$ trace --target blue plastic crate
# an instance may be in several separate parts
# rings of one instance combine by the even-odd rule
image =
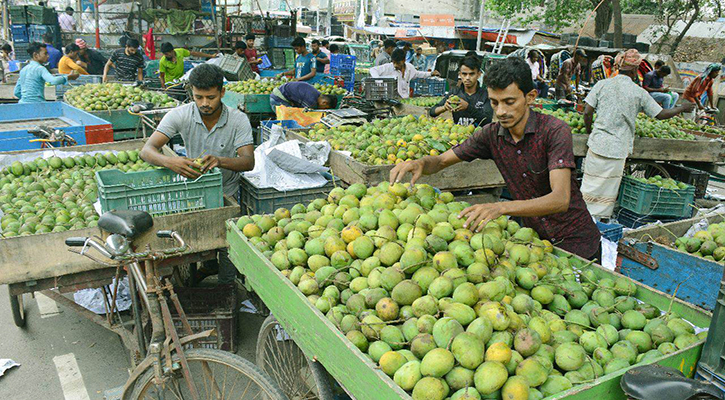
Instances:
[[[332,54],[330,57],[330,66],[331,72],[334,68],[334,70],[354,70],[356,65],[356,56],[351,55],[339,54]]]
[[[27,25],[21,24],[12,24],[11,27],[12,37],[14,43],[29,43],[29,34]]]
[[[608,240],[617,243],[623,236],[623,225],[615,223],[610,223],[610,224],[599,222],[595,222],[602,236]]]
[[[267,69],[272,67],[272,63],[267,55],[262,55],[260,58],[262,62],[259,64],[259,68],[262,69]]]
[[[615,213],[617,221],[625,227],[635,229],[645,225],[659,221],[663,223],[673,222],[691,217],[690,216],[682,217],[669,217],[645,215],[636,213],[624,208],[621,208]]]

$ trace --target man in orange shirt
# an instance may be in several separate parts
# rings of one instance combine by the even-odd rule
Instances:
[[[77,71],[81,75],[88,75],[88,72],[84,69],[85,63],[79,60],[80,47],[74,43],[73,43],[66,46],[65,51],[66,54],[61,58],[58,64],[58,72],[61,74],[69,74],[73,70]]]
[[[706,92],[708,97],[708,105],[712,108],[714,108],[714,98],[712,86],[714,80],[719,74],[722,68],[721,64],[717,63],[713,63],[708,66],[707,69],[690,83],[683,94],[683,98],[695,104],[699,110],[705,109],[703,104],[702,106],[701,99],[702,95]]]

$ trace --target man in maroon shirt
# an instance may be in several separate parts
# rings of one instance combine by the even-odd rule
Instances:
[[[247,34],[245,38],[246,42],[247,48],[244,53],[249,64],[253,72],[258,73],[260,72],[259,65],[262,61],[258,58],[257,51],[254,47],[254,44],[256,37],[254,34]]]
[[[423,175],[429,175],[462,161],[472,161],[476,159],[493,159],[505,180],[514,201],[473,205],[462,211],[459,217],[467,219],[464,226],[480,231],[487,222],[503,215],[522,217],[525,225],[534,229],[542,239],[547,239],[557,246],[588,259],[601,259],[600,234],[587,209],[572,171],[575,167],[570,127],[557,118],[531,111],[530,106],[537,98],[529,67],[522,58],[508,58],[492,64],[487,71],[485,78],[490,101],[498,121],[477,129],[469,139],[439,156],[428,156],[418,160],[410,160],[397,165],[390,173],[390,183],[398,182],[408,173],[412,174],[411,185]]]

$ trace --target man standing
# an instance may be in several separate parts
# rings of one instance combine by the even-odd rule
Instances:
[[[669,87],[664,86],[664,78],[668,76],[671,72],[671,68],[663,63],[658,67],[656,63],[656,69],[645,74],[643,84],[643,88],[651,95],[653,99],[665,109],[670,109],[674,107],[679,99],[679,95],[677,93],[671,92]]]
[[[73,71],[67,76],[54,76],[45,68],[44,64],[48,62],[48,53],[46,49],[46,45],[36,42],[31,42],[28,47],[28,52],[31,57],[31,60],[28,65],[21,69],[14,91],[14,95],[20,100],[19,103],[28,103],[45,102],[44,92],[46,83],[52,85],[67,84],[68,81],[77,79],[78,75],[77,71]]]
[[[586,58],[586,53],[581,49],[577,49],[573,57],[566,60],[562,64],[555,82],[556,98],[559,99],[575,100],[572,92],[571,81],[573,77],[575,80],[575,90],[579,91],[579,84],[581,76],[582,65]]]
[[[493,113],[488,96],[488,91],[482,88],[479,83],[479,79],[481,75],[481,65],[479,60],[474,57],[467,57],[463,59],[459,68],[459,76],[462,82],[462,86],[452,88],[449,94],[442,99],[438,104],[429,109],[429,116],[436,117],[447,111],[452,111],[454,122],[459,125],[466,125],[482,126],[491,122]],[[450,99],[456,95],[457,101]]]
[[[328,40],[322,40],[321,43],[320,51],[324,53],[328,58],[329,59],[332,53],[330,49],[330,44]],[[326,65],[325,63],[324,73],[329,74],[330,72],[330,65],[328,62]]]
[[[711,108],[714,108],[714,96],[712,88],[713,83],[719,74],[722,68],[721,64],[717,63],[713,63],[708,66],[705,71],[696,78],[690,82],[683,94],[683,98],[695,104],[698,110],[702,110],[706,107],[702,103],[701,99],[703,94],[707,92],[708,104]]]
[[[335,54],[339,54],[339,47],[338,45],[333,43],[334,44],[331,44],[329,48],[330,54],[331,55]]]
[[[224,74],[220,67],[209,64],[202,64],[193,70],[189,78],[194,102],[180,106],[169,112],[162,120],[158,127],[141,150],[140,157],[150,164],[166,167],[187,178],[194,179],[216,167],[221,168],[224,195],[237,196],[240,178],[239,172],[253,170],[254,164],[252,129],[248,117],[238,109],[228,107],[221,102],[224,92]],[[219,252],[219,284],[233,283],[237,270],[229,260],[226,249]],[[188,157],[169,157],[161,153],[161,148],[177,135],[182,137]],[[201,157],[201,166],[194,161]]]
[[[308,81],[315,77],[317,69],[316,70],[315,56],[307,51],[305,40],[301,37],[297,37],[293,41],[291,45],[298,56],[297,56],[294,69],[278,74],[277,77],[281,77],[284,75],[294,75],[294,80],[303,81]]]
[[[327,68],[329,72],[330,57],[329,59],[328,55],[321,51],[321,44],[319,40],[316,39],[311,42],[311,46],[312,54],[315,58],[316,64],[316,70],[322,73]]]
[[[395,49],[392,54],[392,62],[379,66],[374,67],[369,70],[371,78],[386,77],[393,77],[397,79],[398,93],[403,98],[410,98],[410,81],[416,78],[427,78],[431,76],[440,76],[438,71],[429,72],[425,71],[418,71],[409,63],[405,62],[405,52],[401,49]]]
[[[394,40],[390,39],[386,39],[383,43],[383,49],[380,51],[375,59],[375,66],[380,66],[391,62],[391,57],[392,53],[396,48],[396,44]]]
[[[46,33],[43,37],[43,41],[46,46],[49,55],[48,66],[49,69],[58,69],[58,64],[63,55],[60,50],[56,49],[52,44],[54,39],[52,33]]]
[[[692,104],[663,110],[647,91],[636,84],[638,68],[643,58],[637,50],[631,49],[615,57],[615,64],[620,72],[617,76],[597,82],[585,100],[584,120],[588,136],[588,151],[583,165],[584,175],[581,187],[582,194],[590,214],[599,219],[607,219],[611,217],[618,194],[626,159],[632,153],[637,115],[641,112],[658,119],[667,119],[694,108]],[[597,114],[596,122],[592,120],[596,110]]]
[[[531,70],[532,78],[534,82],[535,87],[538,92],[538,97],[544,98],[548,97],[548,86],[542,76],[542,68],[543,62],[538,51],[531,50],[527,56],[526,60]]]
[[[116,50],[106,64],[103,73],[103,82],[108,82],[108,73],[111,67],[115,68],[116,75],[116,79],[120,81],[143,81],[143,72],[145,63],[142,57],[139,53],[139,43],[137,39],[130,38],[126,40],[124,48]]]
[[[458,217],[467,219],[463,226],[473,231],[482,231],[486,223],[502,215],[522,217],[525,225],[535,230],[540,238],[587,259],[601,259],[600,234],[586,208],[572,170],[576,168],[572,146],[572,136],[569,126],[558,118],[531,111],[530,107],[537,97],[528,65],[522,58],[508,58],[493,62],[486,72],[485,80],[490,100],[498,122],[479,127],[470,138],[441,155],[406,161],[395,166],[390,172],[390,183],[400,182],[408,172],[412,175],[411,185],[423,175],[431,175],[462,161],[470,162],[476,159],[493,159],[504,178],[514,201],[473,205],[463,210]]]
[[[107,60],[101,53],[96,50],[88,48],[88,47],[84,39],[79,38],[75,40],[75,44],[80,48],[79,56],[80,60],[86,64],[85,70],[86,69],[90,75],[102,75]]]
[[[258,56],[257,51],[255,47],[255,43],[256,36],[250,33],[245,36],[246,43],[247,47],[244,53],[247,60],[253,72],[260,74],[259,66],[262,62]]]
[[[59,15],[58,18],[59,25],[62,31],[68,32],[72,32],[76,30],[76,22],[73,16],[75,10],[69,6],[65,8],[65,12]]]
[[[270,95],[270,103],[274,111],[280,105],[291,107],[317,109],[334,109],[337,105],[337,97],[330,95],[322,94],[312,85],[306,82],[288,82],[274,89]]]
[[[417,70],[423,71],[427,70],[427,58],[422,53],[422,46],[421,48],[420,46],[416,48],[415,55],[411,63]]]
[[[62,57],[58,65],[58,72],[61,74],[68,74],[74,71],[81,75],[88,75],[88,72],[84,68],[79,61],[79,53],[80,49],[75,43],[67,45],[65,49],[66,55]]]
[[[162,88],[166,88],[166,83],[181,78],[184,74],[184,58],[192,56],[210,59],[215,57],[215,55],[192,51],[182,48],[176,48],[169,42],[164,42],[161,46],[161,51],[163,55],[159,63],[159,71]]]

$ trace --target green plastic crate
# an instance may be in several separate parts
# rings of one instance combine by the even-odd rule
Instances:
[[[28,23],[32,24],[45,25],[58,25],[58,17],[56,11],[52,8],[35,5],[27,5],[27,15]]]
[[[163,168],[146,171],[130,172],[124,172],[113,169],[96,171],[96,178],[98,185],[98,195],[103,213],[111,210],[140,210],[148,212],[153,215],[161,215],[222,207],[223,201],[222,175],[220,170],[216,168],[194,180],[185,178],[168,169]]]
[[[284,50],[285,56],[285,68],[289,70],[294,68],[297,55],[295,53],[293,49],[286,49]]]
[[[272,188],[258,188],[242,174],[240,184],[240,202],[242,214],[246,215],[265,214],[272,214],[276,209],[281,208],[291,209],[294,205],[299,203],[306,204],[318,198],[326,198],[329,193],[335,186],[334,181],[330,181],[323,187],[308,189],[303,189],[281,192]]]
[[[621,184],[619,196],[619,206],[635,213],[643,215],[682,217],[688,217],[692,215],[694,200],[695,188],[688,185],[687,189],[679,190],[664,189],[652,184],[648,184],[640,182],[628,176],[624,176]]]
[[[229,107],[234,108],[241,104],[243,105],[244,112],[249,113],[274,113],[270,104],[269,94],[241,94],[227,90],[222,100],[223,103]]]
[[[9,6],[10,22],[15,25],[28,24],[28,19],[26,6]]]

